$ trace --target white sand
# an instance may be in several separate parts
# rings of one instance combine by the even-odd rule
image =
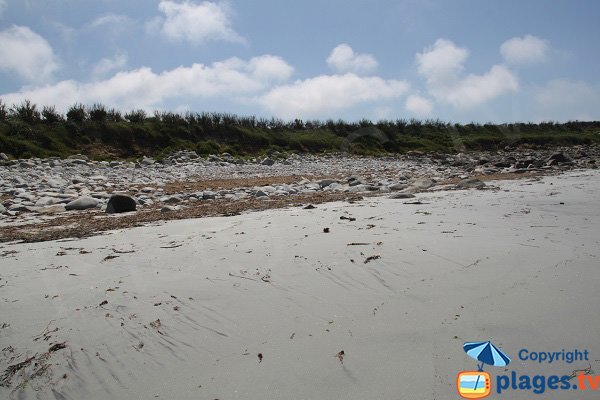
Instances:
[[[463,341],[491,340],[514,358],[509,368],[523,373],[566,374],[589,363],[561,364],[539,367],[516,359],[519,348],[547,351],[575,348],[590,350],[592,365],[600,375],[600,314],[597,308],[600,303],[600,172],[587,171],[546,178],[496,183],[501,190],[426,193],[405,201],[375,197],[356,204],[329,203],[308,211],[298,208],[252,213],[234,217],[178,221],[110,233],[83,240],[0,245],[0,327],[0,348],[14,347],[14,353],[1,352],[0,372],[31,355],[44,353],[51,344],[66,342],[66,348],[50,354],[48,370],[16,390],[31,366],[16,373],[9,388],[0,388],[0,398],[120,399],[458,399],[454,382],[458,371],[475,368],[476,363],[461,350]],[[47,341],[33,339],[47,327],[52,331]],[[531,392],[511,392],[509,398],[531,398]],[[548,392],[538,398],[566,398],[562,392]],[[578,399],[598,398],[590,391],[576,394]],[[335,354],[344,349],[343,366]],[[157,330],[149,324],[159,318],[161,325]],[[367,246],[347,246],[353,242],[367,242]],[[357,221],[339,220],[340,216],[354,217]],[[365,265],[368,256],[381,256]],[[415,200],[430,204],[403,204]]]

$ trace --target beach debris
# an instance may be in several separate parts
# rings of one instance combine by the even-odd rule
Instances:
[[[40,334],[33,336],[33,340],[36,341],[42,339],[47,342],[50,338],[52,333],[58,332],[59,328],[57,327],[51,330],[50,325],[56,320],[51,320]]]
[[[259,361],[257,362],[261,363],[263,359],[263,355],[262,353],[258,353],[258,355],[257,356]]]
[[[330,233],[330,228],[324,228],[323,231],[325,233]]]
[[[63,343],[57,343],[51,346],[48,351],[51,352],[55,352],[62,349],[66,348],[66,342],[61,342]]]
[[[379,311],[379,307],[383,306],[386,303],[382,303],[378,306],[373,308],[373,315],[375,316],[378,311]]]
[[[109,301],[105,300],[103,301],[99,304],[99,307],[101,307],[109,303],[107,302]]]
[[[164,335],[164,334],[160,329],[162,326],[160,319],[158,319],[149,323],[150,327],[156,330],[159,334]]]
[[[11,378],[20,370],[26,367],[36,358],[37,354],[33,356],[28,358],[23,361],[19,363],[8,366],[7,368],[0,377],[0,386],[9,387],[11,383]]]
[[[101,261],[106,261],[120,257],[117,255],[112,254],[107,256]]]
[[[356,218],[352,217],[340,216],[340,220],[347,220],[351,222],[356,221]]]
[[[70,267],[67,266],[58,266],[54,267],[45,267],[41,269],[40,270],[40,271],[51,270],[57,270],[63,268],[63,267],[68,268]]]
[[[160,248],[167,249],[175,248],[183,246],[183,243],[179,243],[171,242],[169,245],[165,246],[160,246]]]
[[[305,209],[309,210],[312,209],[316,209],[316,207],[314,205],[310,204],[302,208]]]
[[[359,246],[370,245],[370,243],[364,242],[351,242],[353,243],[348,243],[347,246]]]
[[[112,251],[117,254],[124,254],[133,253],[136,251],[134,250],[120,250],[113,248]]]
[[[343,366],[343,360],[345,355],[345,351],[343,350],[341,350],[334,356],[339,359],[340,362]]]
[[[373,255],[368,257],[365,259],[364,264],[370,263],[370,262],[381,258],[381,256],[379,255]]]
[[[140,341],[137,345],[132,345],[132,346],[135,350],[139,352],[144,346],[144,343]]]
[[[259,280],[250,277],[239,275],[234,274],[230,272],[228,275],[232,277],[236,277],[238,278],[250,280],[254,281],[258,281]],[[246,272],[242,272],[240,273],[244,273]]]

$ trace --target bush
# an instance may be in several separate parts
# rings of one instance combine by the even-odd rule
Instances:
[[[19,105],[14,105],[12,109],[12,113],[14,117],[24,122],[31,124],[35,123],[40,121],[41,117],[40,113],[37,109],[37,106],[29,100],[25,100]]]
[[[67,117],[67,121],[71,122],[80,123],[84,122],[88,117],[87,111],[84,105],[82,104],[73,104],[75,105],[71,106],[66,115]]]
[[[61,114],[57,112],[55,107],[53,106],[47,107],[49,106],[44,106],[42,112],[43,121],[46,123],[55,123],[63,121],[63,118]]]
[[[108,113],[103,105],[99,104],[94,104],[90,110],[89,113],[89,117],[91,121],[102,122],[106,121],[107,117],[108,117]]]
[[[146,112],[141,109],[137,109],[139,110],[134,110],[124,115],[125,119],[132,123],[141,123],[145,121],[146,117]]]
[[[8,118],[9,113],[5,103],[0,99],[0,121],[6,121]]]
[[[121,122],[123,121],[123,117],[121,113],[117,110],[113,108],[107,112],[107,117],[108,121],[115,122]]]
[[[197,153],[203,155],[216,154],[220,153],[220,147],[216,142],[212,140],[207,140],[209,141],[202,141],[197,143],[196,145],[196,149],[195,149]]]

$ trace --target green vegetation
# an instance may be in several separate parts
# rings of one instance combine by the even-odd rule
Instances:
[[[414,151],[456,152],[474,150],[491,150],[522,146],[541,147],[600,143],[600,122],[485,124],[451,124],[436,120],[404,120],[371,122],[365,119],[357,122],[333,121],[289,121],[239,116],[223,113],[188,113],[157,112],[150,116],[143,110],[133,110],[124,114],[99,104],[89,106],[74,104],[63,116],[53,107],[43,107],[41,111],[36,105],[27,100],[10,108],[0,100],[0,150],[14,157],[34,157],[65,156],[81,152],[97,159],[138,157],[142,155],[162,157],[173,151],[188,149],[205,155],[226,152],[241,156],[265,153],[270,150],[294,152],[346,152],[364,155],[376,155]]]

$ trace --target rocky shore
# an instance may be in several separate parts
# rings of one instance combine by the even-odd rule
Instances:
[[[329,201],[359,196],[389,194],[398,198],[408,198],[418,192],[440,189],[486,188],[486,181],[533,174],[546,174],[573,169],[597,168],[600,157],[600,146],[577,146],[548,150],[521,150],[451,154],[425,154],[414,152],[404,155],[381,157],[359,157],[340,154],[318,155],[289,155],[272,152],[268,157],[248,159],[235,158],[227,153],[203,158],[189,151],[175,153],[159,162],[148,157],[135,161],[92,161],[82,154],[65,158],[9,160],[4,156],[0,162],[0,241],[15,240],[40,240],[89,234],[95,225],[104,229],[124,227],[130,223],[236,213],[250,209],[276,208],[291,204]],[[122,222],[96,223],[82,230],[76,228],[92,215],[99,219],[106,214],[123,214]],[[31,234],[33,227],[53,227],[53,235]],[[75,225],[71,231],[65,228],[66,223]]]

